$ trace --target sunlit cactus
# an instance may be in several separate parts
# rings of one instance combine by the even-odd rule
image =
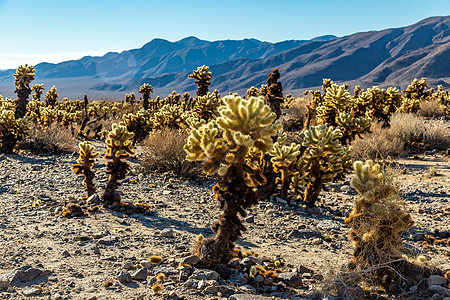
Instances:
[[[30,66],[26,64],[18,67],[16,71],[13,75],[15,79],[15,92],[18,98],[15,102],[15,118],[19,119],[25,116],[26,112],[26,107],[28,103],[28,99],[31,92],[30,84],[34,79],[35,74],[35,70],[33,66]]]
[[[306,204],[310,206],[314,206],[322,189],[322,184],[332,181],[334,177],[341,173],[344,169],[344,166],[349,158],[348,152],[350,149],[343,147],[340,141],[342,134],[340,130],[327,125],[311,126],[308,130],[304,132],[304,140],[302,145],[305,149],[298,163],[297,169],[299,170],[298,178],[293,180],[306,183],[306,190],[303,199]]]
[[[291,181],[292,176],[297,173],[296,165],[300,155],[300,145],[295,143],[291,143],[290,145],[285,145],[281,142],[274,143],[273,149],[268,153],[272,156],[271,160],[273,168],[275,173],[280,173],[280,177],[276,179],[281,183],[281,198],[289,201],[288,196],[288,191]]]
[[[181,106],[176,104],[175,105],[165,104],[159,111],[155,113],[153,118],[151,120],[154,129],[161,129],[165,127],[172,129],[179,129],[183,128],[187,126],[187,120],[190,116],[189,112],[186,112]]]
[[[120,195],[116,190],[119,184],[118,181],[124,179],[126,175],[131,169],[128,163],[122,160],[128,158],[135,153],[131,150],[132,144],[131,140],[134,136],[134,133],[130,133],[125,126],[114,124],[112,126],[112,131],[110,131],[106,140],[107,145],[107,149],[105,157],[107,161],[106,166],[106,173],[109,174],[108,184],[102,197],[104,204],[111,205],[120,203]]]
[[[247,91],[247,96],[249,97],[253,96],[255,97],[259,96],[259,90],[255,87],[254,86],[250,87]]]
[[[87,142],[80,142],[79,145],[79,157],[76,164],[72,165],[72,169],[76,175],[84,175],[85,179],[84,182],[86,189],[87,198],[95,194],[96,190],[93,181],[95,174],[92,168],[94,166],[95,160],[99,155],[99,153],[95,151],[95,147]]]
[[[150,95],[153,91],[153,89],[151,85],[144,83],[140,88],[138,92],[142,94],[143,102],[143,107],[145,110],[149,109],[149,103]]]
[[[354,208],[345,222],[351,225],[350,237],[355,247],[353,261],[350,267],[362,269],[371,268],[376,282],[391,290],[393,285],[400,287],[405,284],[412,285],[429,276],[436,271],[425,266],[415,265],[402,258],[401,249],[403,245],[400,236],[401,232],[413,227],[412,217],[404,210],[401,199],[392,182],[392,176],[378,164],[370,160],[364,163],[358,160],[353,164],[355,177],[351,181],[351,186],[357,190],[360,196],[356,201]]]
[[[198,96],[192,111],[197,118],[203,119],[206,121],[208,121],[218,115],[218,109],[219,107],[222,103],[220,98],[217,98],[215,94],[207,93],[207,95],[203,96]]]
[[[15,116],[15,106],[13,100],[0,100],[0,148],[1,152],[8,153],[12,153],[13,150],[18,141],[22,140],[28,133],[30,129],[29,124],[29,117],[27,116],[17,119]]]
[[[413,113],[417,112],[420,108],[420,101],[419,99],[415,99],[403,98],[402,104],[401,105],[398,109],[397,111],[403,113]]]
[[[54,107],[57,104],[59,95],[58,95],[56,91],[56,87],[54,86],[49,90],[47,92],[45,98],[45,105],[48,106]]]
[[[281,82],[277,82],[280,78],[280,74],[277,68],[276,68],[272,70],[272,72],[268,75],[267,84],[267,94],[265,95],[267,102],[272,110],[276,115],[278,119],[281,115],[281,108],[280,106],[283,101],[282,85]]]
[[[204,66],[199,67],[195,70],[194,70],[192,74],[188,75],[188,78],[196,79],[195,84],[199,85],[198,86],[197,92],[197,96],[203,96],[207,95],[208,91],[208,88],[211,83],[212,74],[209,70],[208,66],[202,65]]]
[[[125,102],[131,105],[135,105],[134,104],[136,101],[135,93],[133,92],[130,93],[125,95]]]
[[[412,82],[403,92],[405,94],[405,98],[409,98],[408,99],[421,101],[422,100],[428,100],[432,93],[433,92],[429,90],[427,91],[425,90],[429,87],[428,86],[426,82],[426,78],[421,78],[419,81],[416,77]]]
[[[266,96],[268,92],[268,86],[266,84],[262,84],[259,91],[259,95],[262,96],[266,97]]]
[[[247,100],[234,96],[227,96],[223,98],[224,105],[219,108],[219,115],[217,119],[213,120],[197,129],[192,130],[185,147],[188,160],[204,160],[203,169],[208,175],[216,172],[223,178],[213,188],[223,213],[217,222],[212,225],[212,229],[217,235],[213,238],[202,239],[195,249],[195,254],[199,256],[202,265],[207,266],[228,263],[232,257],[234,244],[246,229],[237,215],[246,216],[245,209],[258,203],[258,195],[255,188],[265,182],[261,169],[248,164],[247,157],[251,148],[255,148],[265,153],[274,147],[272,138],[282,126],[279,122],[275,122],[276,116],[264,102],[264,97],[251,97]]]
[[[34,94],[32,95],[35,100],[40,101],[40,98],[43,93],[43,92],[45,89],[43,84],[36,84],[32,86],[32,91],[34,91]]]
[[[128,131],[135,133],[133,141],[136,142],[142,141],[146,137],[147,137],[152,128],[153,124],[152,120],[150,120],[150,114],[146,109],[142,109],[134,114],[132,113],[122,115],[122,121],[120,125],[126,126]]]

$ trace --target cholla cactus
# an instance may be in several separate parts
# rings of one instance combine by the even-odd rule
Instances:
[[[183,128],[187,126],[187,122],[186,120],[190,117],[189,112],[187,112],[180,106],[176,104],[174,105],[166,104],[155,114],[152,120],[154,130],[155,129],[162,129],[163,127],[167,127],[171,129],[179,129]]]
[[[398,112],[405,113],[416,113],[420,108],[420,100],[416,99],[414,99],[404,98],[401,105],[398,110]]]
[[[281,115],[281,110],[280,106],[283,101],[282,84],[278,81],[280,78],[280,74],[277,68],[276,68],[272,70],[272,71],[268,76],[267,82],[267,86],[268,90],[266,95],[265,95],[267,102],[272,110],[273,111],[274,111],[277,117],[277,120]]]
[[[40,101],[40,98],[43,93],[43,92],[45,89],[43,84],[36,84],[32,86],[32,91],[36,92],[32,95],[35,100]]]
[[[215,118],[218,114],[218,109],[222,102],[220,98],[217,98],[215,94],[207,93],[207,95],[197,97],[196,102],[192,110],[192,111],[197,118],[204,119],[205,121],[209,121],[210,119]]]
[[[15,102],[16,107],[15,112],[15,118],[18,119],[24,117],[26,113],[26,107],[28,103],[28,98],[31,92],[30,84],[34,79],[35,74],[35,70],[33,66],[29,66],[27,64],[19,66],[16,71],[13,75],[15,79],[15,86],[16,88],[14,92],[19,96]]]
[[[138,92],[142,94],[143,100],[143,107],[145,110],[149,109],[149,101],[150,95],[153,91],[153,89],[151,85],[144,83],[140,88]]]
[[[298,159],[300,155],[300,145],[295,143],[291,143],[291,145],[284,145],[280,142],[277,142],[269,153],[272,157],[271,160],[273,168],[275,173],[281,173],[281,177],[276,179],[281,182],[281,198],[288,201],[288,191],[290,184],[292,176],[297,173],[296,167]]]
[[[59,95],[58,95],[56,91],[56,87],[54,86],[49,90],[47,92],[45,98],[45,102],[46,106],[50,106],[54,107],[57,104]]]
[[[341,145],[340,140],[342,137],[342,132],[338,129],[334,129],[332,126],[322,125],[320,126],[311,126],[304,134],[304,140],[302,144],[305,149],[298,163],[297,169],[299,170],[298,178],[293,178],[293,183],[298,182],[305,182],[307,185],[303,200],[310,206],[313,206],[317,200],[324,183],[329,182],[336,176],[342,172],[349,158],[348,151],[351,151],[351,148],[347,149]]]
[[[131,105],[135,105],[134,104],[136,101],[135,93],[133,92],[130,93],[125,95],[125,102]]]
[[[320,125],[326,125],[340,128],[341,130],[342,134],[341,141],[343,145],[347,145],[350,141],[354,139],[356,135],[360,136],[362,133],[369,132],[371,125],[371,118],[355,117],[354,111],[354,101],[352,98],[345,85],[339,86],[335,84],[331,84],[331,86],[327,88],[323,103],[317,107],[317,123]],[[324,86],[329,83],[324,81]]]
[[[273,145],[272,137],[281,127],[279,121],[275,122],[276,116],[264,102],[263,97],[251,97],[247,100],[234,96],[228,96],[223,98],[224,105],[219,108],[219,117],[197,129],[192,130],[185,147],[188,160],[204,160],[203,169],[208,175],[217,172],[223,179],[212,188],[223,212],[218,221],[211,226],[216,235],[214,238],[203,239],[201,243],[196,247],[195,252],[199,257],[202,265],[207,266],[228,263],[232,256],[234,244],[245,229],[237,214],[245,216],[245,209],[258,203],[258,195],[255,189],[257,185],[263,184],[265,180],[261,170],[248,165],[246,158],[251,148],[256,148],[264,153],[270,150]]]
[[[402,92],[405,94],[405,98],[422,101],[420,100],[428,100],[428,98],[432,95],[432,91],[428,90],[428,91],[425,90],[429,87],[428,86],[426,82],[426,78],[421,78],[421,80],[417,80],[417,78],[414,78],[413,82]]]
[[[132,144],[131,138],[132,139],[135,133],[130,133],[125,126],[114,124],[112,126],[112,131],[110,131],[106,140],[107,146],[107,151],[105,157],[107,159],[106,170],[107,174],[110,174],[106,188],[102,198],[106,205],[111,205],[116,204],[121,202],[119,193],[116,190],[118,186],[118,180],[124,179],[127,172],[130,171],[130,167],[128,163],[121,160],[128,158],[135,153],[131,150]]]
[[[204,65],[200,67],[199,67],[195,70],[194,70],[192,74],[188,75],[188,78],[196,79],[195,84],[199,85],[198,86],[197,92],[197,96],[203,96],[207,95],[208,91],[208,87],[211,83],[210,81],[212,77],[212,73],[209,71],[209,67]]]
[[[153,124],[150,118],[150,114],[146,109],[142,109],[134,114],[132,113],[122,115],[122,121],[120,125],[126,126],[128,131],[135,133],[134,137],[133,142],[138,142],[143,140],[148,135],[152,128]]]
[[[253,86],[251,87],[247,90],[247,96],[249,97],[253,96],[255,97],[259,96],[259,92],[257,88]]]
[[[392,182],[392,176],[373,161],[369,160],[364,163],[357,161],[353,164],[355,176],[351,181],[351,186],[355,188],[361,196],[356,201],[354,208],[345,222],[351,225],[350,237],[355,247],[352,268],[358,267],[362,269],[372,267],[376,281],[391,289],[393,284],[401,286],[405,283],[414,285],[417,278],[421,281],[435,271],[425,266],[418,266],[410,263],[402,258],[401,249],[403,245],[400,237],[400,233],[412,227],[413,223],[411,217],[403,208],[397,192]]]
[[[27,116],[17,119],[15,116],[15,106],[12,100],[0,100],[0,133],[1,151],[5,153],[11,153],[18,141],[22,140],[28,133],[30,129],[29,124],[29,117]]]
[[[95,151],[95,147],[87,142],[82,142],[78,144],[80,149],[79,152],[79,157],[76,164],[72,165],[72,169],[76,175],[84,175],[85,178],[84,183],[86,188],[87,198],[91,196],[96,192],[94,182],[93,184],[93,179],[95,175],[94,171],[92,170],[95,160],[99,155],[99,153]]]

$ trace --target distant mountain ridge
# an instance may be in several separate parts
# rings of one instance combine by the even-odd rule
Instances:
[[[307,88],[320,86],[323,78],[330,78],[335,81],[368,87],[374,85],[404,87],[415,78],[427,77],[430,85],[442,84],[446,87],[450,87],[450,16],[428,18],[417,23],[406,27],[358,33],[343,37],[325,36],[306,41],[293,40],[276,43],[264,42],[254,39],[215,41],[211,42],[192,37],[188,37],[176,42],[171,42],[161,39],[154,39],[140,48],[117,53],[111,52],[101,57],[85,57],[81,59],[54,64],[44,63],[36,65],[36,83],[43,83],[47,87],[56,85],[61,95],[73,98],[80,98],[85,94],[98,98],[122,99],[124,94],[132,91],[136,92],[141,84],[146,82],[152,85],[155,91],[154,95],[164,96],[173,90],[192,93],[197,89],[192,79],[188,79],[187,75],[198,66],[208,65],[213,75],[211,89],[217,89],[223,94],[230,92],[244,93],[250,86],[259,86],[265,83],[269,72],[274,68],[279,68],[281,75],[281,80],[285,92],[299,93]],[[0,94],[8,96],[13,90],[12,70],[0,71]]]

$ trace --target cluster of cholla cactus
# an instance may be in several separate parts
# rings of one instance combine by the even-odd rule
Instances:
[[[195,82],[198,86],[197,92],[197,96],[203,96],[207,95],[209,87],[211,83],[212,74],[209,70],[208,66],[202,65],[204,66],[199,67],[195,70],[194,70],[192,74],[188,75],[188,78],[191,78],[196,80]]]
[[[48,106],[55,107],[55,106],[58,102],[58,98],[59,96],[56,91],[56,87],[54,86],[49,90],[47,92],[45,98],[45,105]]]
[[[253,97],[251,96],[255,97],[259,96],[259,92],[258,88],[257,88],[253,86],[251,87],[247,90],[247,96],[249,97]]]
[[[187,120],[190,116],[189,112],[184,110],[182,106],[176,105],[178,104],[173,105],[165,104],[159,111],[154,114],[153,121],[153,129],[161,129],[165,127],[172,129],[179,129],[187,127]]]
[[[3,100],[0,95],[0,148],[1,152],[7,153],[11,153],[18,141],[22,140],[28,133],[30,129],[29,124],[29,120],[28,116],[21,118],[16,118],[15,113],[15,106],[13,100]]]
[[[146,110],[150,109],[149,108],[149,103],[150,95],[153,91],[153,89],[151,85],[145,83],[140,87],[138,92],[142,94],[143,102],[143,108]]]
[[[272,70],[272,72],[268,75],[267,84],[267,92],[265,95],[267,102],[272,110],[276,114],[277,118],[279,118],[281,114],[281,108],[280,106],[283,102],[282,83],[277,81],[280,79],[280,74],[277,68],[276,68]]]
[[[122,160],[129,158],[131,155],[135,155],[132,149],[132,143],[131,139],[134,137],[134,133],[128,131],[126,127],[121,125],[113,124],[111,133],[110,131],[106,140],[107,146],[107,151],[105,157],[107,161],[106,167],[106,171],[109,176],[106,189],[102,197],[103,202],[107,205],[115,205],[120,204],[120,195],[116,190],[119,184],[119,180],[124,179],[126,175],[131,169],[128,163]]]
[[[141,141],[146,137],[147,137],[153,126],[153,122],[150,117],[150,113],[145,109],[142,109],[134,114],[132,113],[122,115],[122,121],[120,125],[126,126],[127,130],[135,134],[133,139],[133,143]]]
[[[393,184],[391,175],[377,164],[369,160],[364,163],[357,160],[353,165],[355,176],[351,181],[351,186],[356,189],[360,196],[355,202],[355,206],[345,222],[351,225],[350,237],[355,247],[353,262],[348,266],[352,269],[358,268],[362,269],[371,268],[377,282],[389,289],[396,288],[405,288],[405,284],[412,285],[417,284],[417,277],[426,278],[432,273],[437,271],[424,266],[418,266],[408,262],[402,256],[401,249],[403,245],[400,236],[402,232],[412,227],[414,223],[411,217],[404,209],[397,191]]]
[[[129,104],[130,105],[134,105],[136,101],[136,97],[134,92],[132,92],[130,93],[125,95],[125,102]]]
[[[84,175],[84,182],[86,189],[86,199],[93,195],[96,191],[93,181],[95,174],[92,168],[94,166],[95,160],[99,155],[99,153],[95,151],[95,147],[87,142],[81,142],[79,145],[79,157],[76,164],[72,165],[72,169],[76,175]]]
[[[431,90],[425,90],[429,87],[426,82],[426,78],[421,78],[419,81],[416,77],[412,82],[403,92],[405,94],[405,98],[416,100],[426,100],[432,95],[433,91]]]
[[[354,101],[347,89],[345,85],[339,86],[331,82],[331,86],[327,87],[325,96],[323,98],[323,102],[316,108],[317,114],[316,116],[318,125],[327,125],[339,128],[342,132],[341,142],[346,145],[356,137],[370,130],[371,123],[371,119],[360,116],[361,117],[356,117],[353,110],[354,106]],[[326,83],[324,82],[324,88]]]
[[[216,236],[205,239],[200,238],[196,244],[195,254],[199,256],[201,265],[206,266],[228,263],[233,255],[234,244],[238,239],[242,232],[246,230],[238,215],[246,216],[245,209],[258,203],[257,186],[264,183],[265,179],[260,168],[254,168],[252,164],[248,164],[247,158],[251,149],[255,148],[265,153],[271,149],[273,145],[272,138],[282,126],[276,120],[276,116],[264,102],[264,97],[251,97],[246,100],[236,96],[227,96],[223,98],[224,105],[219,108],[219,117],[203,125],[198,129],[193,129],[185,146],[188,160],[204,160],[203,169],[208,175],[217,172],[221,177],[221,181],[214,186],[213,190],[223,212],[219,219],[211,226]]]
[[[312,126],[304,132],[304,141],[301,143],[304,150],[297,163],[297,167],[298,173],[293,177],[291,188],[295,191],[299,189],[299,184],[306,184],[306,187],[303,198],[304,203],[310,206],[314,206],[322,189],[323,184],[332,181],[335,177],[343,172],[351,160],[351,155],[352,147],[345,147],[341,145],[342,132],[339,130],[327,125],[321,125],[319,126]]]
[[[26,64],[18,67],[15,74],[13,74],[15,81],[15,91],[14,91],[17,95],[17,99],[15,103],[16,107],[15,112],[15,118],[19,119],[25,116],[26,112],[26,107],[28,103],[28,99],[31,92],[30,84],[34,79],[35,74],[35,70],[33,66],[29,66]]]
[[[40,98],[43,93],[43,92],[45,89],[43,84],[36,84],[32,86],[32,91],[34,91],[34,94],[32,95],[34,100],[39,101],[40,101]]]

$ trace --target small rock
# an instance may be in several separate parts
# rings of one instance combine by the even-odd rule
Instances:
[[[132,278],[131,274],[125,271],[121,270],[120,269],[117,273],[117,277],[119,281],[119,282],[123,284],[132,282]]]
[[[264,277],[261,275],[259,275],[255,277],[254,281],[259,284],[263,283],[264,281]]]
[[[150,261],[146,260],[142,260],[141,262],[140,260],[140,264],[144,267],[148,269],[150,269],[154,266],[153,265]]]
[[[132,279],[135,280],[146,280],[147,278],[148,272],[146,268],[141,268],[131,275]]]
[[[258,265],[262,265],[263,263],[261,258],[252,256],[249,256],[241,260],[240,264],[244,266],[251,266],[256,264]]]
[[[123,269],[128,270],[133,269],[134,267],[133,263],[129,262],[127,262],[123,265]]]
[[[172,238],[174,236],[174,232],[172,228],[166,228],[162,230],[160,234],[161,234],[161,236]]]
[[[180,264],[187,264],[192,266],[196,264],[199,260],[199,258],[195,255],[190,255],[192,256],[185,257],[181,259]]]
[[[61,300],[62,298],[61,294],[57,293],[53,295],[53,299],[56,300]]]
[[[207,280],[200,280],[197,285],[197,289],[202,290],[209,286],[210,286],[210,285]]]
[[[99,239],[98,238],[98,243],[104,245],[111,245],[117,242],[118,240],[118,238],[117,237],[112,235],[107,235],[109,236],[105,236]]]
[[[269,286],[273,285],[273,278],[269,277],[267,278],[265,278],[263,283],[265,283],[263,284]]]
[[[218,280],[220,276],[216,271],[204,269],[195,269],[189,279],[204,280]]]
[[[0,277],[0,287],[8,285],[15,286],[19,285],[21,283],[28,282],[40,277],[45,276],[51,273],[50,271],[39,268],[34,268],[30,266],[24,266],[15,269],[7,273]]]
[[[431,275],[427,280],[428,286],[437,285],[443,286],[444,285],[447,283],[447,279],[445,277],[437,275]]]
[[[169,190],[163,190],[163,195],[167,195],[171,194],[171,191]]]
[[[279,278],[283,280],[286,284],[292,287],[297,287],[302,285],[302,281],[298,273],[296,272],[287,272],[279,274]]]
[[[279,197],[276,197],[276,201],[279,205],[288,206],[288,205],[287,201]]]
[[[28,297],[31,296],[35,296],[41,294],[42,291],[40,289],[32,287],[28,287],[30,288],[25,288],[22,292],[23,295]]]
[[[61,255],[66,257],[70,256],[70,253],[66,250],[64,250],[61,254]]]
[[[268,300],[273,298],[269,297],[268,297],[260,295],[244,294],[233,294],[235,295],[231,295],[229,299],[232,300]]]
[[[428,287],[428,290],[439,294],[447,297],[450,296],[450,290],[446,288],[439,285],[432,285]]]
[[[103,232],[99,233],[96,233],[92,234],[92,236],[94,239],[98,239],[102,238],[106,236]]]
[[[228,265],[230,268],[234,268],[239,265],[240,261],[238,258],[234,258],[236,259],[232,259]]]

